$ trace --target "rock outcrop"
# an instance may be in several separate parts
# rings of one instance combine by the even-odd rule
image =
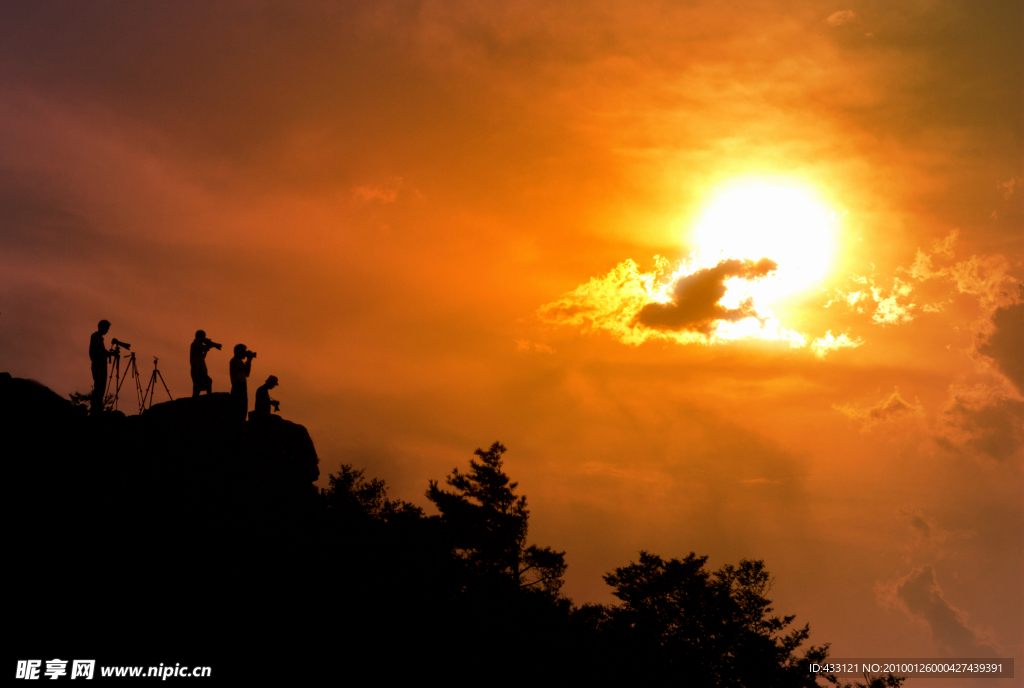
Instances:
[[[56,639],[104,638],[120,647],[180,642],[192,648],[226,642],[218,634],[218,623],[255,633],[269,603],[290,610],[302,609],[312,594],[306,576],[316,549],[318,456],[306,428],[275,416],[260,422],[241,422],[231,416],[229,394],[218,394],[157,404],[138,417],[109,412],[95,419],[41,384],[0,373],[1,455],[8,473],[11,521],[15,604],[10,618],[29,647],[34,638],[45,638],[56,654],[62,647]],[[97,628],[101,618],[129,619],[105,636]],[[139,614],[172,613],[170,619],[139,624]],[[181,613],[190,620],[175,621]]]

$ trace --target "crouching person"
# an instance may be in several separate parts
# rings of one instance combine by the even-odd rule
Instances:
[[[273,406],[275,411],[279,412],[279,401],[275,400],[270,397],[270,390],[274,388],[278,385],[278,378],[272,375],[266,379],[265,384],[257,388],[255,398],[255,409],[249,415],[249,419],[257,421],[267,419],[271,417],[271,406]]]

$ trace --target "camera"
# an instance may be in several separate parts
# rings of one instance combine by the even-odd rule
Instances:
[[[111,340],[113,346],[117,346],[125,348],[130,350],[131,346],[129,343],[126,343],[115,338]]]
[[[219,350],[223,349],[222,348],[222,344],[214,342],[208,338],[203,341],[207,347],[215,348]]]
[[[249,358],[251,359],[256,357],[257,354],[255,352],[248,350],[247,349],[243,357]]]

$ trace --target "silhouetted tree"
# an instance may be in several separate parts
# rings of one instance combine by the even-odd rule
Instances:
[[[374,519],[386,521],[399,515],[422,518],[424,512],[418,507],[402,500],[390,500],[387,496],[387,488],[385,482],[378,478],[366,480],[363,469],[354,469],[350,464],[342,464],[337,475],[331,474],[329,478],[329,487],[321,491],[328,509],[347,515],[361,514]]]
[[[865,683],[858,682],[851,684],[841,684],[843,688],[900,688],[907,678],[895,676],[891,674],[884,676],[872,676],[864,674]],[[835,684],[840,684],[836,680]]]
[[[487,451],[478,448],[475,453],[479,460],[471,460],[469,473],[461,473],[456,467],[445,481],[452,491],[441,490],[436,481],[430,481],[426,495],[437,507],[459,553],[482,579],[499,583],[507,582],[519,589],[541,590],[555,597],[559,592],[566,567],[563,552],[526,544],[529,512],[526,507],[526,497],[514,494],[518,483],[512,483],[502,469],[502,456],[507,449],[496,441]]]
[[[93,390],[88,393],[73,392],[68,395],[73,407],[77,410],[82,410],[87,413],[90,408],[91,400],[93,396]],[[103,405],[104,412],[108,412],[113,410],[113,404],[114,394],[106,394]]]
[[[772,616],[771,602],[765,596],[771,581],[762,561],[742,560],[737,568],[729,565],[711,574],[704,568],[707,558],[689,554],[683,559],[664,560],[658,556],[641,551],[640,560],[604,576],[623,604],[608,609],[604,619],[590,609],[591,622],[614,637],[614,643],[632,655],[634,661],[652,673],[708,686],[817,686],[814,676],[808,672],[806,662],[825,659],[828,647],[811,647],[801,659],[793,654],[809,636],[808,625],[785,633],[795,618]]]

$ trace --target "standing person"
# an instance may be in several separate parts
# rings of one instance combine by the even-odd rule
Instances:
[[[229,371],[231,383],[231,395],[241,421],[245,421],[248,408],[247,379],[250,374],[252,360],[257,354],[248,350],[245,344],[237,344],[234,348],[234,356],[229,363]]]
[[[97,416],[102,412],[107,378],[107,360],[110,354],[105,345],[104,336],[109,331],[111,323],[105,319],[98,322],[98,330],[91,335],[89,353],[94,386],[91,401],[91,415]]]
[[[207,339],[205,331],[199,329],[195,334],[195,338],[190,347],[190,359],[191,375],[193,383],[193,397],[198,397],[203,390],[209,394],[212,393],[212,378],[209,376],[205,358],[211,348],[221,349],[222,345]]]

